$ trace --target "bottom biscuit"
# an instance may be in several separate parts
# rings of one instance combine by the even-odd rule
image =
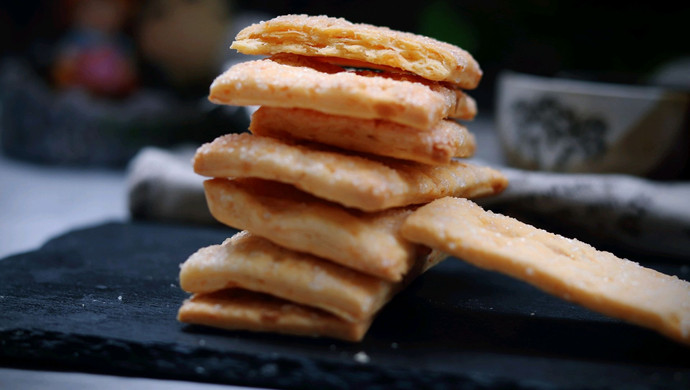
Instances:
[[[227,289],[210,293],[196,294],[184,302],[178,313],[178,320],[186,323],[202,325],[231,330],[243,330],[257,332],[267,332],[316,337],[329,337],[353,342],[361,340],[371,325],[372,318],[357,322],[349,322],[334,315],[321,310],[300,305],[268,295],[239,289]]]

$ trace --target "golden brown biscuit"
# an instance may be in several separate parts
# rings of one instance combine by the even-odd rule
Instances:
[[[196,173],[209,177],[252,177],[278,181],[291,184],[312,195],[350,207],[366,211],[374,211],[427,202],[443,196],[479,197],[499,193],[507,186],[507,180],[501,173],[493,169],[456,161],[443,165],[429,165],[399,160],[366,158],[341,151],[324,150],[311,146],[294,144],[288,141],[242,133],[223,135],[212,142],[201,146],[194,157],[194,169]]]
[[[414,73],[431,80],[443,81],[456,84],[465,89],[471,89],[477,86],[482,76],[482,72],[478,64],[468,52],[458,47],[423,36],[365,24],[355,24],[341,18],[333,18],[325,16],[285,15],[244,28],[237,36],[231,47],[242,53],[264,55],[279,53],[290,53],[311,56],[319,56],[332,57],[335,61],[340,58],[402,69]]]
[[[192,255],[182,264],[180,272],[180,285],[185,291],[193,293],[205,293],[233,287],[265,293],[307,306],[314,307],[330,312],[349,321],[362,321],[372,316],[405,284],[387,281],[367,275],[305,253],[284,248],[243,230],[220,245],[214,245],[200,249]],[[430,259],[425,256],[419,256],[414,266],[405,276],[405,281],[409,281],[424,270],[440,261],[438,257]]]
[[[398,233],[399,226],[412,209],[408,208],[394,209],[376,213],[367,213],[343,207],[314,197],[285,184],[255,179],[214,179],[204,182],[205,193],[211,214],[219,221],[235,228],[249,231],[290,249],[309,253],[332,261],[353,269],[391,281],[399,281],[412,268],[415,258],[423,247],[412,244],[400,237]]]
[[[472,119],[476,114],[476,102],[461,91],[409,75],[346,71],[342,68],[311,59],[289,55],[282,55],[266,59],[241,63],[232,67],[216,78],[210,88],[209,99],[214,103],[232,105],[260,105],[311,109],[331,114],[369,119],[383,119],[422,129],[428,129],[444,118]]]
[[[690,345],[690,283],[641,266],[628,260],[619,258],[610,253],[599,251],[584,243],[547,232],[505,216],[485,211],[471,201],[457,198],[443,198],[420,208],[406,220],[402,227],[402,234],[408,239],[449,253],[480,267],[501,272],[522,280],[564,299],[578,303],[592,310],[656,330],[669,337]]]
[[[250,130],[255,135],[284,139],[295,138],[336,146],[344,149],[435,165],[449,163],[453,157],[471,157],[475,150],[476,144],[474,136],[463,125],[451,120],[442,120],[426,131],[388,121],[331,115],[312,110],[293,108],[283,108],[262,106],[252,115]]]
[[[324,311],[304,306],[265,294],[236,289],[228,289],[209,293],[195,294],[189,299],[185,300],[178,312],[178,320],[185,323],[202,325],[231,330],[244,330],[258,332],[268,332],[317,337],[330,337],[350,341],[360,341],[370,326],[372,318],[359,322],[350,322]]]

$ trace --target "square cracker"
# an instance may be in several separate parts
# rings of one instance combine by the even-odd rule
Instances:
[[[350,341],[361,341],[371,324],[372,318],[357,322],[350,322],[325,311],[301,305],[265,294],[238,289],[227,289],[214,292],[195,294],[184,302],[178,311],[178,320],[185,323],[202,325],[231,330],[244,330],[258,332],[267,332],[316,337],[328,337]]]
[[[417,74],[428,79],[453,83],[462,88],[471,89],[477,86],[482,76],[482,72],[477,62],[468,52],[456,46],[427,37],[410,33],[396,31],[383,27],[352,23],[344,19],[324,16],[285,15],[249,26],[239,32],[231,47],[242,53],[264,55],[279,53],[291,53],[312,56],[322,56],[331,57],[335,60],[344,59],[397,68]]]
[[[365,320],[371,317],[398,291],[420,273],[439,262],[442,258],[435,254],[417,257],[414,265],[402,282],[392,282],[379,279],[308,254],[287,249],[243,230],[219,245],[214,245],[202,248],[192,255],[182,264],[180,272],[180,285],[185,291],[193,293],[206,293],[233,287],[265,293],[304,305],[321,309],[353,322]]]
[[[507,185],[507,179],[499,172],[491,168],[455,161],[442,165],[429,165],[399,160],[367,158],[342,151],[329,150],[312,145],[301,145],[288,141],[242,133],[222,136],[198,149],[193,161],[195,173],[210,177],[252,177],[278,181],[293,185],[304,191],[321,198],[364,211],[379,211],[384,209],[422,203],[444,196],[480,197],[500,193]]]
[[[472,157],[476,147],[475,137],[464,126],[452,120],[441,120],[426,131],[384,120],[354,118],[327,114],[312,110],[293,108],[284,108],[261,106],[252,116],[250,130],[255,135],[286,139],[292,138],[332,145],[344,149],[435,165],[449,163],[453,157]]]
[[[309,253],[370,275],[393,281],[400,281],[414,265],[416,257],[424,247],[410,243],[398,234],[399,226],[407,215],[412,212],[412,208],[398,208],[375,213],[365,213],[316,198],[285,184],[257,179],[213,179],[203,182],[210,212],[218,221],[238,229],[247,230],[286,248]]]
[[[501,272],[527,282],[556,296],[582,305],[592,310],[650,328],[683,343],[690,344],[690,283],[673,276],[666,275],[606,252],[600,251],[582,242],[553,234],[518,221],[512,218],[484,210],[469,200],[449,197],[432,202],[420,208],[407,219],[401,229],[403,236],[410,240],[451,254],[480,267]]]
[[[383,119],[422,129],[428,129],[443,118],[473,119],[477,111],[476,102],[462,91],[410,75],[364,71],[348,71],[341,67],[308,58],[291,55],[279,55],[269,58],[236,64],[215,79],[210,88],[209,100],[217,104],[236,105],[258,105],[305,108],[331,114],[369,119]]]

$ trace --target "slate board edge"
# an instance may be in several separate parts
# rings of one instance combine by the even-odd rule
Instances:
[[[18,368],[33,368],[74,371],[112,375],[142,377],[142,372],[139,362],[144,361],[149,369],[143,376],[156,379],[167,379],[285,389],[296,389],[310,387],[325,389],[347,389],[355,387],[364,387],[368,389],[440,389],[451,388],[474,389],[549,389],[554,387],[545,384],[529,384],[507,379],[480,375],[468,376],[405,368],[382,367],[358,363],[345,364],[324,359],[310,359],[252,355],[236,352],[220,354],[216,351],[199,348],[186,348],[171,344],[160,344],[154,348],[145,347],[137,343],[114,339],[104,340],[97,336],[76,336],[38,330],[10,329],[0,331],[0,365]],[[175,363],[184,361],[191,353],[198,363],[194,368]],[[52,349],[50,354],[35,352],[50,343]],[[119,355],[129,355],[136,359],[112,359]],[[175,367],[175,374],[171,376],[171,367]]]

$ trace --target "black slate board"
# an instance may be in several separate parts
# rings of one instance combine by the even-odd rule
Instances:
[[[356,343],[244,332],[228,332],[177,323],[175,316],[180,303],[188,295],[178,288],[178,265],[201,246],[218,243],[234,232],[230,229],[131,222],[116,222],[71,232],[48,242],[41,249],[0,260],[0,365],[198,381],[275,388],[452,388],[473,389],[496,388],[526,389],[585,388],[690,388],[690,349],[649,331],[605,317],[547,295],[526,284],[449,259],[417,280],[383,309],[363,342]],[[646,263],[652,267],[688,280],[688,267],[678,263]],[[365,362],[354,358],[361,351],[370,359]]]

